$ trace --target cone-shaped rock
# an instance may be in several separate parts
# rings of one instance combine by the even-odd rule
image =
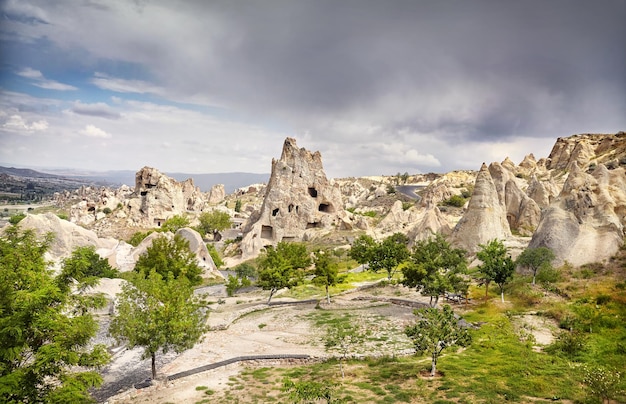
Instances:
[[[500,204],[496,187],[487,166],[484,162],[477,176],[473,193],[466,212],[457,224],[453,231],[451,240],[454,244],[467,250],[472,253],[478,251],[480,244],[484,244],[491,240],[496,238],[501,239],[511,236],[510,229],[506,217],[506,213],[504,207]]]

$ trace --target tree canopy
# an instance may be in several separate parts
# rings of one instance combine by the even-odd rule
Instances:
[[[179,353],[194,346],[206,330],[206,322],[208,315],[208,311],[204,310],[202,302],[195,296],[188,280],[183,277],[175,279],[170,272],[165,280],[158,272],[152,270],[146,278],[138,278],[134,280],[134,284],[125,284],[119,297],[117,312],[110,325],[109,332],[118,342],[126,342],[129,348],[138,347],[144,347],[144,358],[150,357],[152,364],[152,377],[156,379],[156,353],[160,350],[165,353],[171,350]]]
[[[371,254],[376,244],[375,240],[371,236],[367,235],[361,235],[352,242],[351,248],[348,254],[350,258],[354,259],[358,263],[362,265],[368,264],[371,259]]]
[[[431,376],[435,376],[438,359],[444,349],[454,345],[467,346],[471,341],[471,337],[467,329],[458,325],[458,321],[449,305],[445,305],[441,311],[436,308],[428,308],[415,310],[415,314],[418,318],[415,324],[405,327],[405,334],[412,340],[417,353],[429,352],[431,356]]]
[[[270,290],[270,295],[268,301],[269,304],[274,293],[280,289],[287,287],[291,288],[299,284],[303,276],[303,269],[307,268],[310,264],[311,260],[304,244],[300,243],[279,242],[275,248],[270,245],[266,246],[258,259],[259,270],[257,284],[265,290]]]
[[[73,251],[71,256],[63,260],[61,273],[56,277],[56,281],[59,286],[68,285],[72,279],[77,281],[86,286],[92,286],[96,284],[100,278],[113,278],[119,276],[119,272],[111,267],[108,261],[97,254],[94,246],[85,246],[77,248]]]
[[[328,251],[317,250],[315,251],[313,260],[314,266],[314,274],[313,283],[325,287],[327,302],[330,303],[329,287],[335,285],[341,281],[338,272],[338,266]]]
[[[217,210],[213,210],[209,212],[203,212],[199,217],[200,224],[195,228],[202,234],[212,234],[215,236],[217,232],[227,229],[231,226],[231,219],[230,215],[226,212],[221,211]]]
[[[481,279],[485,282],[486,288],[486,297],[488,293],[488,286],[491,281],[495,282],[499,286],[502,302],[504,302],[504,286],[512,276],[515,269],[515,265],[502,241],[495,239],[483,245],[478,246],[482,249],[477,252],[477,258],[481,260],[482,264],[478,266]]]
[[[409,263],[402,268],[403,276],[402,284],[409,287],[414,287],[423,294],[431,297],[431,306],[434,297],[436,306],[439,296],[448,291],[467,294],[468,283],[463,276],[467,269],[466,251],[461,249],[453,249],[441,234],[437,234],[426,240],[419,240],[413,248]]]
[[[189,280],[192,285],[197,285],[201,283],[201,278],[202,268],[198,265],[196,255],[189,248],[189,243],[186,239],[179,235],[175,235],[171,240],[164,236],[160,237],[154,239],[151,246],[139,257],[135,266],[134,271],[140,274],[145,278],[154,270],[163,278],[168,278],[168,273],[171,273],[174,278],[184,277]]]
[[[39,241],[32,230],[21,231],[15,227],[9,227],[0,238],[0,403],[80,403],[93,402],[87,389],[101,385],[102,379],[96,370],[108,362],[109,356],[103,345],[90,345],[90,340],[96,333],[98,326],[86,307],[77,308],[69,286],[70,278],[53,279],[44,256],[53,237],[48,236]],[[84,305],[97,301],[83,301]]]
[[[170,232],[174,233],[180,229],[190,226],[190,220],[186,216],[182,215],[174,215],[166,220],[161,227],[161,231],[166,232]]]
[[[532,271],[533,275],[532,283],[534,286],[537,273],[541,268],[549,267],[551,263],[555,258],[554,252],[550,249],[546,247],[539,247],[537,248],[527,248],[520,254],[516,261],[517,266],[528,268]]]

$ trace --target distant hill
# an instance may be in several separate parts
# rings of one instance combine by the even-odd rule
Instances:
[[[15,177],[48,179],[64,179],[71,182],[74,186],[71,188],[76,188],[81,185],[94,185],[114,187],[118,187],[124,184],[134,188],[136,171],[126,170],[115,170],[99,172],[95,171],[82,171],[74,169],[45,169],[45,172],[24,168],[14,168],[0,167],[0,174],[5,174],[15,176]],[[183,181],[189,178],[193,179],[195,185],[199,187],[203,192],[208,192],[214,184],[223,184],[227,194],[234,192],[237,189],[249,185],[259,183],[265,183],[269,180],[270,174],[247,173],[243,172],[225,173],[192,174],[186,173],[171,173],[163,173],[179,181]]]

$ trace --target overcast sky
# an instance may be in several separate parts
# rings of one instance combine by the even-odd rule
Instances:
[[[162,0],[0,0],[0,164],[24,167],[67,167],[93,170],[138,169],[146,164],[166,172],[206,173],[239,171],[269,173],[272,158],[279,158],[284,138],[295,137],[299,147],[321,152],[327,176],[336,177],[478,169],[482,162],[501,161],[508,155],[517,164],[528,152],[546,158],[556,138],[579,133],[614,133],[626,128],[626,0],[353,0],[218,1]]]

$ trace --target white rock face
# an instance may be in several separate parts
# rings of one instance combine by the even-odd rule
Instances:
[[[48,252],[52,259],[57,260],[68,257],[72,254],[73,250],[79,247],[89,246],[93,246],[97,249],[113,249],[118,243],[115,239],[101,239],[94,232],[83,228],[66,220],[61,219],[53,213],[45,213],[47,214],[37,215],[28,214],[19,224],[21,228],[34,230],[38,237],[42,238],[47,233],[52,233],[54,238]]]
[[[509,225],[506,218],[506,212],[499,201],[497,190],[488,168],[484,162],[476,178],[473,194],[468,205],[467,210],[452,232],[451,241],[454,245],[465,249],[471,253],[473,253],[479,250],[479,244],[484,244],[496,238],[502,240],[511,236]]]
[[[568,167],[569,175],[557,200],[543,213],[539,226],[530,243],[530,247],[547,247],[552,249],[560,262],[567,261],[576,266],[596,262],[601,262],[613,256],[623,243],[626,206],[626,178],[624,168],[618,168],[610,171],[601,163],[591,175],[581,170],[573,160]]]
[[[341,227],[343,223],[349,222],[349,218],[343,207],[342,198],[338,184],[328,180],[324,172],[320,152],[312,153],[305,149],[297,147],[295,139],[287,138],[284,143],[281,158],[273,161],[271,175],[261,209],[252,215],[243,230],[243,239],[241,244],[242,256],[246,258],[254,257],[266,245],[274,245],[281,241],[301,241],[313,238],[317,233]]]

